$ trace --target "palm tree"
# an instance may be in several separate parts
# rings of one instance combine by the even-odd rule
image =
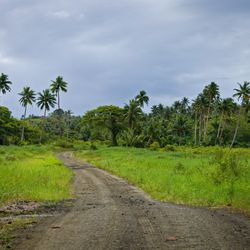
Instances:
[[[217,132],[216,141],[221,138],[222,138],[223,133],[225,125],[226,125],[226,119],[234,112],[236,108],[236,104],[233,100],[232,98],[225,98],[219,103],[219,107],[218,107],[220,115],[220,119]]]
[[[208,101],[204,94],[199,94],[195,100],[194,99],[193,107],[196,113],[196,117],[197,119],[195,129],[195,134],[196,134],[198,128],[198,141],[200,146],[202,138],[202,133],[204,134],[206,120],[205,113],[208,106]],[[197,140],[195,137],[195,142],[196,144]],[[199,118],[198,116],[199,114]]]
[[[198,115],[200,108],[199,98],[198,98],[194,100],[192,106],[192,110],[194,114],[194,145],[197,145],[197,133],[198,121],[197,117],[198,119]]]
[[[143,90],[141,90],[137,96],[135,98],[136,102],[137,100],[140,106],[141,107],[143,108],[145,103],[147,105],[148,105],[149,97],[148,97],[146,92]]]
[[[187,113],[187,112],[189,108],[189,99],[186,97],[184,97],[181,101],[181,113]]]
[[[64,115],[65,119],[66,127],[66,135],[67,139],[69,138],[69,134],[71,122],[72,117],[73,113],[71,110],[67,110],[69,111],[65,111]]]
[[[186,117],[185,117],[182,115],[178,115],[175,120],[173,126],[173,133],[174,131],[179,139],[179,145],[180,145],[183,138],[185,138],[186,134],[186,132],[187,132],[189,128]]]
[[[35,99],[35,91],[34,91],[28,87],[24,87],[22,92],[18,94],[21,96],[21,97],[19,101],[20,103],[24,108],[24,112],[23,119],[25,119],[26,118],[27,108],[28,105],[32,105],[35,101],[36,97]],[[25,140],[24,139],[24,125],[22,128],[21,141]]]
[[[182,105],[180,101],[175,101],[172,106],[173,109],[175,113],[181,113],[181,111]]]
[[[207,116],[205,121],[204,128],[204,139],[203,137],[204,142],[206,142],[206,138],[208,125],[210,114],[212,109],[212,105],[215,101],[215,100],[219,98],[219,87],[215,82],[211,82],[210,84],[206,86],[203,92],[204,96],[207,98],[208,102]]]
[[[139,105],[140,105],[137,100],[133,99],[131,101],[130,99],[129,106],[127,103],[124,108],[125,112],[125,120],[127,120],[128,124],[130,129],[134,129],[137,122],[142,115],[143,113]]]
[[[236,139],[239,127],[240,119],[240,118],[242,111],[243,107],[247,106],[249,104],[250,94],[250,83],[246,81],[242,84],[242,85],[238,83],[239,87],[239,89],[235,89],[233,90],[237,92],[233,95],[233,97],[237,97],[238,100],[241,100],[241,104],[240,106],[238,115],[237,120],[236,126],[233,138],[231,145],[232,148],[234,144]]]
[[[39,93],[38,92],[37,105],[42,111],[44,108],[44,119],[46,116],[46,111],[49,111],[52,106],[53,109],[56,103],[56,99],[55,95],[51,93],[49,89],[46,89]],[[41,133],[40,140],[40,144],[42,140],[42,135]]]
[[[56,99],[55,95],[51,93],[49,89],[46,89],[39,93],[38,92],[37,105],[42,111],[44,108],[44,117],[46,117],[46,112],[50,110],[50,108],[54,108],[54,107],[56,103]]]
[[[2,73],[1,72],[0,79],[0,93],[5,94],[7,93],[5,92],[9,92],[11,91],[11,87],[9,86],[13,83],[8,79],[8,75],[6,75]]]
[[[153,105],[151,108],[151,115],[154,116],[163,116],[164,112],[164,107],[161,103],[158,105]]]
[[[54,93],[56,95],[57,99],[58,109],[60,109],[60,91],[67,92],[67,87],[68,83],[64,81],[62,76],[58,76],[54,82],[52,79],[51,89],[52,93]]]

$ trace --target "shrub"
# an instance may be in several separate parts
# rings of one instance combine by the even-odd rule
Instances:
[[[151,150],[155,150],[153,151],[160,149],[160,144],[159,143],[155,141],[154,143],[153,141],[152,145],[151,143],[149,147],[150,149]]]
[[[71,149],[75,147],[74,146],[72,142],[65,140],[58,140],[55,145],[59,147],[67,149]]]
[[[167,145],[164,147],[165,151],[169,151],[173,152],[176,151],[175,147],[172,145]]]

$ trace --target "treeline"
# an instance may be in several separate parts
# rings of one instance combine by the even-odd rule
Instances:
[[[144,106],[148,105],[149,99],[146,92],[142,90],[137,96],[129,101],[124,107],[120,107],[112,105],[106,106],[101,106],[97,108],[86,112],[82,117],[73,115],[71,111],[63,111],[60,106],[60,91],[67,92],[67,84],[60,75],[54,81],[52,81],[49,88],[37,94],[29,87],[24,87],[20,94],[20,104],[24,107],[24,112],[21,120],[13,118],[10,111],[6,107],[0,106],[0,144],[13,144],[42,143],[59,138],[83,140],[86,141],[101,141],[108,144],[141,147],[150,147],[154,148],[163,147],[168,147],[168,145],[183,145],[206,146],[212,145],[233,146],[239,146],[246,147],[250,146],[250,82],[245,82],[242,84],[238,84],[238,88],[234,89],[235,93],[232,97],[221,99],[218,83],[212,82],[204,87],[203,91],[195,99],[191,101],[186,97],[181,100],[175,102],[170,106],[165,106],[161,104],[152,106],[151,110],[148,114],[143,111]],[[12,83],[5,74],[1,74],[0,79],[0,94],[5,94],[10,91]],[[43,112],[42,116],[27,115],[28,105],[36,104]],[[48,112],[55,107],[57,108],[47,116]]]
[[[234,89],[235,93],[233,96],[240,103],[236,103],[232,97],[222,99],[220,96],[219,86],[214,82],[209,83],[204,89],[191,103],[185,96],[182,100],[176,101],[170,106],[165,106],[161,104],[152,106],[150,114],[143,112],[143,107],[148,104],[149,98],[145,91],[141,91],[138,95],[122,108],[115,106],[102,106],[87,112],[83,117],[83,124],[85,128],[85,140],[99,140],[103,141],[111,139],[112,145],[122,145],[140,147],[164,147],[170,145],[183,145],[206,146],[212,145],[235,146],[239,146],[246,147],[250,146],[250,106],[249,102],[250,90],[250,82],[245,82],[242,84],[238,84],[238,88]]]

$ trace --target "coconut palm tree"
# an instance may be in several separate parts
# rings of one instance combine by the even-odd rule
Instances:
[[[223,133],[225,125],[226,125],[226,120],[231,116],[233,112],[235,112],[237,106],[233,99],[231,98],[224,98],[226,99],[222,99],[222,100],[219,104],[218,108],[220,117],[220,119],[217,132],[216,141],[217,143],[218,139],[222,138]]]
[[[129,104],[126,104],[124,108],[125,112],[125,119],[128,123],[130,129],[134,129],[137,122],[139,120],[143,113],[140,106],[138,105],[140,105],[137,100],[133,99],[131,100],[130,100]]]
[[[185,117],[182,115],[178,115],[176,118],[176,119],[173,124],[173,129],[172,127],[173,132],[177,135],[179,143],[180,146],[182,140],[184,139],[189,128],[189,127],[186,117]]]
[[[1,72],[0,79],[0,93],[5,94],[7,93],[5,92],[9,92],[11,91],[11,87],[9,86],[13,83],[8,79],[8,75],[6,75],[2,73]]]
[[[138,102],[143,109],[144,105],[144,104],[148,105],[149,99],[149,97],[148,97],[146,92],[143,90],[141,90],[137,96],[135,98],[136,102],[137,100]]]
[[[35,101],[36,100],[35,95],[36,95],[34,91],[29,87],[24,87],[21,93],[18,94],[22,97],[19,100],[20,104],[24,107],[24,112],[23,119],[25,119],[26,118],[27,108],[28,105],[32,105]],[[24,139],[24,125],[22,128],[21,141],[25,140]]]
[[[242,84],[238,83],[239,87],[238,89],[234,89],[235,93],[236,92],[233,96],[233,97],[237,97],[238,100],[241,100],[241,104],[239,110],[238,116],[237,119],[236,126],[233,138],[231,145],[232,148],[234,144],[236,139],[239,127],[240,119],[241,114],[244,107],[248,106],[250,98],[250,83],[246,81],[241,85]]]
[[[67,87],[68,83],[64,81],[62,76],[58,76],[55,81],[52,80],[51,88],[52,94],[53,92],[56,96],[57,97],[57,101],[58,109],[60,109],[60,91],[67,92]]]
[[[175,101],[172,106],[173,109],[175,113],[181,113],[182,104],[181,101]]]
[[[194,100],[193,99],[192,107],[192,111],[194,115],[194,145],[197,145],[197,136],[198,120],[198,115],[200,111],[200,105],[199,98],[198,98]]]
[[[196,117],[197,121],[196,120],[195,135],[197,131],[198,128],[198,140],[200,146],[202,139],[202,134],[204,134],[206,120],[206,116],[205,115],[208,105],[208,101],[204,94],[199,94],[195,100],[194,99],[193,107],[196,113]],[[197,141],[195,137],[195,139],[195,144]]]
[[[204,139],[203,137],[204,142],[206,142],[206,138],[208,125],[209,120],[212,109],[212,105],[215,101],[215,100],[219,98],[220,94],[219,93],[219,87],[215,82],[211,82],[210,84],[205,87],[203,93],[206,98],[207,98],[208,102],[208,107],[205,121],[204,128]]]
[[[184,97],[181,101],[181,113],[185,114],[185,112],[186,114],[189,108],[189,99],[186,97]]]
[[[54,107],[56,103],[56,98],[54,94],[50,92],[50,90],[48,89],[46,89],[39,93],[38,92],[37,105],[42,111],[44,108],[44,117],[46,117],[46,112],[50,110],[50,108],[54,108]]]
[[[39,93],[38,92],[37,105],[42,111],[44,108],[44,113],[43,117],[45,118],[46,116],[46,112],[50,110],[50,108],[54,108],[54,107],[56,103],[56,98],[54,94],[49,91],[51,90],[48,89],[46,89]],[[42,140],[42,135],[41,133],[40,140],[40,144]]]

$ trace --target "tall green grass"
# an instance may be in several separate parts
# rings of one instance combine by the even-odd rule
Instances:
[[[242,150],[238,149],[231,151],[229,149],[207,148],[200,148],[192,149],[190,148],[180,149],[174,152],[167,152],[151,151],[146,149],[126,148],[116,147],[118,148],[107,148],[101,147],[97,150],[93,151],[86,150],[77,153],[78,156],[83,158],[100,168],[104,169],[121,177],[126,178],[129,182],[137,185],[156,199],[166,201],[172,201],[178,203],[215,206],[222,205],[229,205],[238,208],[250,210],[250,150],[246,149]],[[220,161],[217,165],[218,152],[222,152]],[[228,165],[228,164],[232,164],[232,169]],[[235,159],[230,156],[235,155]],[[227,166],[225,170],[223,166]]]
[[[70,169],[64,167],[63,163],[57,159],[50,148],[45,146],[27,146],[23,147],[7,146],[0,146],[0,205],[16,201],[58,201],[64,199],[69,198],[71,194],[70,187],[70,181],[72,177],[72,173]]]

